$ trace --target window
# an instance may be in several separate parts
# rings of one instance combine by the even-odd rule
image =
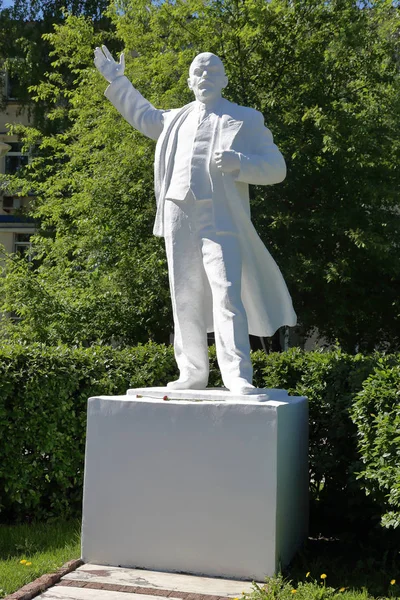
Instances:
[[[21,58],[8,58],[7,61],[2,61],[2,64],[0,64],[2,84],[2,92],[6,101],[16,101],[20,95],[21,89],[21,80],[18,71],[21,65]]]
[[[5,159],[5,173],[11,175],[15,174],[21,168],[28,164],[28,154],[22,154],[22,144],[18,142],[8,142],[11,147],[10,151],[6,154]]]
[[[3,196],[2,205],[3,211],[7,213],[12,213],[17,210],[21,208],[21,200],[19,197],[9,196]]]
[[[31,241],[30,243],[31,234],[23,233],[14,233],[14,252],[19,254],[21,256],[27,256],[30,261],[31,258],[29,254],[31,247]]]
[[[19,81],[17,75],[11,74],[7,71],[5,77],[5,95],[6,99],[11,101],[16,99],[18,95]]]

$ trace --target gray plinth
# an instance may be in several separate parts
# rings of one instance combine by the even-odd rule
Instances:
[[[158,388],[130,390],[127,396],[91,398],[88,403],[88,415],[83,514],[82,556],[85,561],[99,564],[191,573],[261,581],[289,562],[306,536],[308,519],[308,414],[306,398],[277,393],[277,400],[271,400],[271,389],[267,400],[238,398],[231,402],[223,399],[219,393],[215,401],[197,400],[194,392],[174,400],[171,392]],[[161,399],[167,393],[169,400]]]

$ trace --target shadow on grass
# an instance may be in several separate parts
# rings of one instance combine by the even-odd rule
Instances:
[[[345,534],[338,537],[326,538],[321,536],[313,538],[309,538],[304,546],[284,572],[284,576],[295,584],[306,581],[313,580],[321,582],[320,574],[326,574],[326,584],[334,588],[346,588],[358,590],[366,589],[373,596],[387,596],[393,588],[390,583],[394,578],[398,583],[400,579],[400,536],[398,531],[374,531],[370,533],[357,536],[349,536]]]
[[[0,560],[5,560],[23,554],[32,555],[38,552],[43,552],[55,550],[62,548],[68,545],[76,543],[80,535],[80,520],[62,521],[55,520],[47,523],[35,523],[16,525],[0,525]]]

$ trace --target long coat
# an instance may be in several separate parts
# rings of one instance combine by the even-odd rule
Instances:
[[[282,325],[296,325],[296,317],[288,290],[279,268],[259,237],[251,221],[248,184],[270,185],[282,181],[287,174],[284,159],[273,141],[272,134],[265,126],[262,114],[253,109],[241,106],[222,99],[216,111],[219,117],[218,126],[210,156],[217,150],[234,150],[239,153],[241,167],[239,173],[223,174],[210,163],[216,231],[224,230],[223,225],[227,220],[227,212],[240,241],[242,256],[242,299],[248,319],[249,333],[260,336],[271,336]],[[155,171],[155,190],[157,205],[154,234],[162,237],[164,233],[164,212],[165,196],[172,174],[174,153],[176,146],[178,129],[190,110],[194,109],[195,101],[179,109],[164,111],[155,109],[132,85],[125,76],[117,78],[106,90],[105,95],[128,122],[145,135],[157,141],[154,167]],[[212,305],[207,307],[208,331],[213,331]]]

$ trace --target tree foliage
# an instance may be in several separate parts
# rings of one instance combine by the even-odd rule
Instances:
[[[49,124],[45,117],[47,107],[45,103],[33,103],[29,90],[30,86],[37,84],[52,70],[51,59],[51,45],[46,38],[46,34],[52,32],[55,24],[64,23],[67,13],[75,15],[83,15],[90,19],[96,29],[109,26],[110,22],[103,14],[107,6],[107,0],[14,0],[11,6],[2,8],[0,3],[0,60],[12,79],[13,96],[24,108],[28,108],[32,117],[36,122],[40,122],[42,128]],[[2,97],[0,102],[4,108],[6,98]],[[68,69],[63,75],[68,79]]]
[[[34,259],[31,263],[15,258],[7,264],[7,276],[5,280],[5,309],[22,317],[21,322],[11,328],[17,335],[49,343],[62,340],[72,343],[100,341],[131,344],[150,339],[166,340],[171,326],[168,318],[169,304],[162,291],[167,289],[165,261],[159,243],[152,235],[152,186],[151,145],[118,117],[113,108],[106,103],[102,94],[104,86],[93,68],[81,68],[92,63],[93,47],[104,40],[102,34],[96,35],[91,24],[82,17],[69,16],[65,25],[58,26],[46,38],[54,45],[53,70],[47,81],[31,88],[35,100],[51,104],[47,117],[59,130],[62,123],[71,122],[65,131],[45,137],[39,128],[15,128],[23,135],[27,146],[37,146],[37,153],[24,175],[15,182],[22,186],[21,194],[34,191],[33,214],[41,226],[34,240]],[[60,75],[67,64],[70,75],[67,80]],[[9,327],[10,322],[4,321],[4,327]]]
[[[382,513],[381,520],[383,526],[396,528],[400,526],[400,477],[399,458],[400,436],[400,364],[399,357],[389,355],[380,359],[372,374],[364,381],[362,390],[358,393],[355,401],[350,411],[351,418],[358,428],[358,448],[361,458],[358,476],[365,491],[375,502],[380,504]]]
[[[120,0],[109,9],[112,30],[99,33],[85,17],[70,16],[45,38],[52,47],[52,70],[32,91],[38,102],[53,103],[46,120],[59,125],[57,135],[44,135],[44,127],[23,131],[28,144],[37,147],[37,157],[25,172],[23,185],[38,194],[33,215],[42,223],[35,242],[37,268],[19,263],[10,268],[4,282],[6,308],[22,315],[24,334],[43,341],[59,337],[64,341],[119,340],[124,344],[146,339],[165,340],[171,325],[164,254],[160,242],[150,236],[153,216],[152,167],[154,144],[129,127],[103,97],[104,83],[92,66],[92,49],[103,41],[127,52],[127,74],[137,88],[158,108],[179,107],[192,98],[186,84],[188,65],[198,52],[209,50],[221,56],[230,79],[226,98],[262,111],[288,164],[288,177],[282,185],[252,189],[252,218],[259,233],[280,266],[288,284],[304,335],[316,328],[330,340],[338,340],[347,350],[370,350],[375,346],[400,347],[398,241],[400,232],[399,189],[399,130],[400,122],[398,9],[391,1],[377,0],[366,3],[349,0],[192,0],[168,2],[141,0]]]

